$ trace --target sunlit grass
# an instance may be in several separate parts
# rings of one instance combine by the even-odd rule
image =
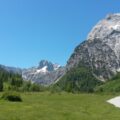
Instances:
[[[23,103],[10,102],[2,100],[0,100],[0,120],[120,120],[120,109],[113,106],[107,103],[106,100],[107,100],[113,97],[113,95],[105,95],[85,94],[74,94],[62,93],[61,95],[59,94],[52,94],[46,92],[42,93],[26,93],[22,94]]]

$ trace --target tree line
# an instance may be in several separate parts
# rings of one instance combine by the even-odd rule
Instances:
[[[34,83],[33,83],[30,81],[24,81],[21,75],[20,74],[16,74],[11,72],[8,72],[2,68],[0,68],[0,91],[8,91],[6,90],[20,91],[24,92],[25,91],[41,91],[45,88],[44,87],[38,84]]]

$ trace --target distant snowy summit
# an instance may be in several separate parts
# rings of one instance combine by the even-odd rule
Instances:
[[[43,85],[48,85],[52,84],[62,76],[63,76],[64,72],[65,72],[65,68],[59,65],[60,64],[55,64],[49,61],[45,60],[42,60],[38,63],[40,64],[36,67],[32,67],[32,68],[25,69],[22,71],[22,75],[23,79],[27,80],[31,80],[33,82],[39,83]]]
[[[33,82],[34,84],[34,82],[42,85],[46,85],[47,86],[55,83],[60,78],[64,75],[65,71],[65,67],[62,66],[58,64],[55,64],[49,61],[45,60],[41,60],[38,65],[39,66],[28,68],[29,69],[24,69],[12,67],[1,65],[0,66],[2,68],[9,72],[16,73],[22,75],[23,79],[29,81]]]
[[[42,60],[39,62],[39,66],[37,68],[39,72],[48,72],[56,70],[60,68],[61,66],[57,64],[53,64],[53,63],[46,60]]]

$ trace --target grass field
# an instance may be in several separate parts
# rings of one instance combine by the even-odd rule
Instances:
[[[105,95],[85,94],[74,94],[62,93],[61,95],[57,94],[43,93],[25,93],[27,94],[22,94],[23,102],[21,103],[10,102],[6,101],[0,100],[0,120],[120,120],[120,109],[113,106],[105,102],[109,99],[115,96],[111,95]]]

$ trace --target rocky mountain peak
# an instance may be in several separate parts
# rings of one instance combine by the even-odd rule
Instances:
[[[47,69],[49,71],[53,71],[59,68],[60,66],[61,65],[53,64],[52,62],[45,60],[41,60],[39,63],[37,70],[38,69]]]
[[[39,63],[38,67],[29,68],[22,71],[22,75],[25,80],[32,80],[30,81],[34,82],[44,85],[48,85],[52,84],[62,76],[63,76],[65,69],[66,68],[59,66],[61,65],[55,64],[46,60],[41,60]]]
[[[120,71],[120,14],[118,13],[116,14],[111,14],[106,17],[95,25],[89,34],[86,41],[77,46],[74,52],[68,61],[67,66],[67,70],[69,70],[74,67],[81,63],[83,64],[84,62],[84,66],[88,66],[91,68],[94,75],[101,80],[105,80],[104,81],[110,78],[114,75],[119,71]]]
[[[87,39],[90,40],[94,40],[95,38],[99,38],[103,40],[106,40],[104,39],[115,32],[120,32],[120,14],[118,13],[116,14],[111,14],[107,15],[105,19],[104,19],[99,22],[98,23],[94,28],[93,26],[93,28],[89,34]]]

